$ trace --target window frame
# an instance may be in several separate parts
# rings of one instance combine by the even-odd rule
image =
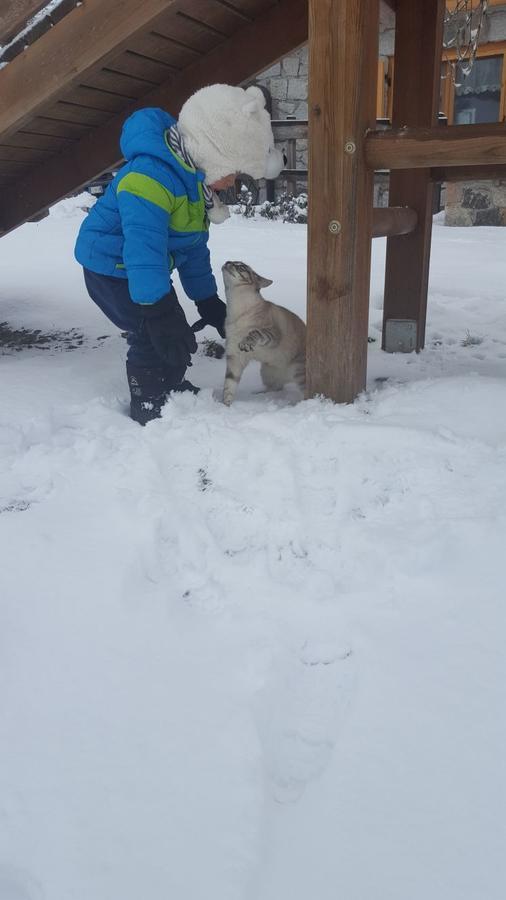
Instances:
[[[450,63],[457,60],[457,52],[454,48],[443,51],[441,62],[441,72],[446,71],[445,83],[441,92],[442,99],[440,112],[446,116],[449,125],[454,124],[455,93],[449,72]],[[502,123],[506,122],[506,41],[486,43],[480,46],[477,51],[477,58],[496,56],[502,56],[501,90],[498,122]],[[386,102],[387,116],[391,120],[392,116],[393,86],[395,71],[395,56],[388,56],[388,65],[384,79],[386,84],[387,96]]]

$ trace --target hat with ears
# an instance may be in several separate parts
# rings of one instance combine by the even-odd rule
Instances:
[[[266,177],[271,179],[277,177],[283,167],[283,157],[280,151],[275,149],[270,117],[265,107],[265,96],[259,87],[252,86],[245,89],[223,84],[215,84],[200,89],[185,102],[179,114],[178,126],[186,148],[196,166],[205,172],[207,184],[211,184],[230,174],[239,173],[248,174],[256,179]]]

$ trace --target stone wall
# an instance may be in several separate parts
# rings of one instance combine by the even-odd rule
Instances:
[[[256,83],[268,89],[272,98],[272,118],[284,119],[288,116],[294,116],[299,119],[307,119],[308,113],[307,101],[308,87],[308,50],[305,46],[260,74],[255,80]]]
[[[446,187],[445,224],[451,226],[470,226],[477,225],[506,226],[506,180],[497,181],[452,183],[448,183]]]
[[[472,182],[448,185],[445,192],[446,225],[506,225],[506,181]],[[308,92],[308,50],[306,45],[257,76],[255,82],[268,90],[272,98],[272,116],[275,120],[290,117],[307,120],[308,112],[307,100]],[[506,41],[506,3],[502,6],[488,8],[481,36],[481,43]],[[394,14],[383,3],[381,15],[379,51],[380,57],[385,58],[394,54],[395,24]],[[377,175],[375,181],[374,206],[388,206],[388,175]],[[298,140],[296,150],[298,168],[307,169],[307,141]],[[287,186],[279,180],[276,184],[276,192],[283,190]],[[306,190],[306,183],[297,181],[297,191]]]

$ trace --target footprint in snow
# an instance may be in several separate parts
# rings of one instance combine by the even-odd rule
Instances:
[[[275,667],[268,682],[257,697],[257,725],[263,750],[266,775],[273,798],[279,803],[294,802],[301,797],[307,785],[321,775],[327,766],[340,733],[353,689],[354,659],[350,648],[326,641],[306,641],[297,652],[288,653]]]

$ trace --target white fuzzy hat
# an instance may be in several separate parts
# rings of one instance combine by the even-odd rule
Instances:
[[[262,177],[275,178],[284,166],[281,152],[275,149],[270,117],[265,107],[265,97],[260,88],[253,86],[246,89],[223,84],[215,84],[200,89],[185,102],[179,115],[178,126],[186,147],[196,166],[205,172],[207,184],[211,184],[228,175],[238,172],[248,174],[257,179]]]

